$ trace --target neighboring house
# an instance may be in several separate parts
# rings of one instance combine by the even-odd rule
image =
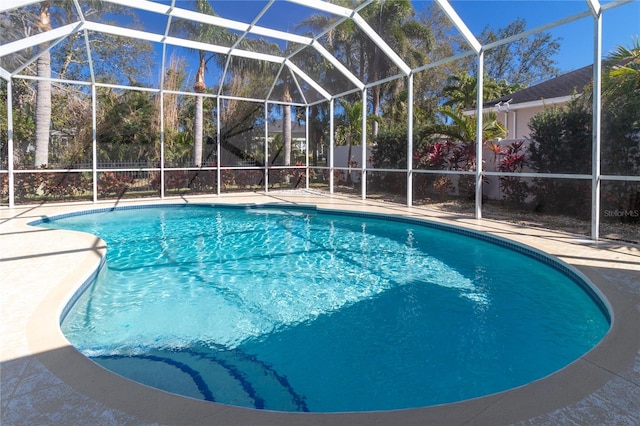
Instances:
[[[292,147],[304,153],[306,141],[306,125],[293,120],[291,122],[291,137]],[[277,134],[282,135],[283,129],[283,119],[279,119],[268,123],[268,140],[272,141]]]
[[[585,86],[592,83],[593,69],[592,64],[587,66],[564,74],[557,77],[483,104],[485,111],[496,111],[499,120],[507,130],[505,140],[528,139],[530,134],[528,124],[532,117],[551,105],[561,105],[567,103],[573,97],[582,93]]]
[[[528,126],[531,119],[538,113],[551,106],[561,106],[567,103],[576,96],[582,94],[585,87],[593,82],[593,65],[588,66],[566,73],[552,79],[502,97],[489,102],[485,102],[483,106],[485,112],[496,111],[498,121],[502,123],[507,131],[504,139],[499,142],[503,147],[517,140],[525,140],[525,147],[529,144],[530,130]],[[501,199],[503,195],[500,188],[499,179],[489,179],[483,188],[483,194],[490,199]],[[495,162],[500,160],[491,150],[485,149],[483,153],[485,171],[497,171],[498,166]],[[531,171],[527,169],[523,171]]]

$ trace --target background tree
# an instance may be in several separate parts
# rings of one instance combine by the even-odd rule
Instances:
[[[442,90],[442,95],[446,100],[443,105],[455,107],[465,110],[469,110],[475,108],[477,101],[477,77],[465,72],[459,72],[448,78],[448,83]],[[510,93],[511,89],[505,85],[501,85],[490,76],[486,75],[483,84],[483,101],[489,101]]]
[[[86,117],[91,105],[83,88],[49,81],[52,76],[62,79],[89,81],[89,70],[87,66],[86,43],[82,32],[66,37],[61,43],[53,47],[46,43],[32,49],[26,49],[15,56],[16,64],[20,65],[30,58],[39,55],[35,65],[29,65],[24,73],[39,76],[33,92],[34,136],[35,155],[32,157],[22,152],[18,161],[31,160],[35,166],[46,165],[52,160],[63,161],[70,157],[64,153],[50,152],[51,123],[60,126],[57,132],[74,139],[76,147],[89,142],[91,133]],[[93,32],[90,36],[92,49],[92,62],[97,81],[128,83],[142,79],[149,69],[151,47],[148,42],[129,39],[125,41],[120,37]],[[0,29],[10,39],[28,36],[52,29],[79,19],[73,0],[46,1],[5,12],[0,20]],[[106,22],[109,14],[122,14],[133,17],[130,11],[120,6],[95,0],[86,0],[86,15],[94,20]],[[51,110],[65,111],[64,117],[52,117]],[[16,140],[16,145],[26,147],[31,141]],[[130,57],[136,57],[136,61],[131,61]]]
[[[384,1],[377,1],[362,10],[362,16],[396,53],[410,66],[415,66],[426,63],[426,53],[430,49],[433,42],[433,35],[430,28],[420,24],[415,17],[415,11],[409,0],[397,0],[392,2]],[[367,81],[372,82],[384,78],[388,72],[390,64],[386,56],[369,37],[364,36],[361,45],[361,55],[363,59],[361,72],[367,72]],[[374,86],[371,91],[372,103],[372,112],[374,116],[380,116],[383,100],[390,101],[398,96],[405,88],[404,79],[397,79],[391,82]],[[374,138],[378,133],[378,121],[374,121],[372,131]]]
[[[636,174],[640,172],[640,37],[636,36],[629,47],[619,46],[606,60],[603,75],[603,105],[602,134],[604,151],[603,162],[603,172],[614,174],[624,173],[629,174]]]
[[[589,106],[581,99],[575,98],[565,107],[556,107],[548,108],[534,116],[529,123],[531,131],[528,163],[537,173],[566,173],[587,174],[591,173],[592,121],[592,116]],[[532,190],[536,198],[535,202],[537,211],[548,213],[559,213],[587,218],[590,214],[590,187],[588,182],[541,178],[535,180]]]
[[[640,38],[636,36],[628,47],[620,46],[606,59],[603,75],[602,140],[602,174],[613,174],[640,175]],[[636,182],[611,182],[603,184],[603,206],[605,210],[628,212],[640,212],[640,185]],[[640,222],[639,216],[626,214],[615,218],[626,222],[632,221]]]
[[[485,52],[485,72],[496,81],[505,80],[510,85],[517,85],[523,88],[558,75],[559,70],[556,66],[557,62],[554,57],[559,51],[561,39],[552,37],[549,32],[542,32],[532,36],[520,39],[510,43],[501,45]],[[479,38],[482,44],[488,44],[524,32],[526,28],[526,19],[519,18],[503,28],[493,29],[488,26],[484,28]]]

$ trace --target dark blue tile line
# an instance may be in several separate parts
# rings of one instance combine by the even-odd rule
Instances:
[[[227,204],[205,203],[195,203],[191,204],[155,204],[128,206],[123,206],[109,207],[72,212],[51,216],[41,218],[28,223],[28,225],[35,226],[45,223],[49,223],[53,221],[67,218],[91,214],[96,214],[117,211],[158,208],[175,208],[180,209],[184,208],[203,207],[224,210],[224,209],[231,210],[264,209],[282,210],[287,209],[292,210],[313,211],[317,211],[316,207],[312,205],[301,205],[291,206],[271,203],[265,204]]]
[[[160,357],[152,355],[136,355],[132,356],[120,355],[107,355],[103,356],[90,357],[96,359],[118,359],[137,358],[166,363],[179,369],[190,376],[198,388],[199,391],[205,400],[215,402],[213,394],[200,374],[185,364],[169,358]]]
[[[307,412],[309,411],[304,398],[297,394],[286,378],[280,375],[268,364],[260,360],[254,355],[250,355],[238,349],[233,350],[235,355],[239,355],[243,358],[254,364],[259,365],[263,370],[272,374],[281,386],[288,391],[300,411]],[[239,378],[239,380],[244,381],[244,378]],[[219,361],[217,357],[215,361]]]
[[[238,369],[234,366],[220,359],[216,358],[215,357],[214,361],[227,370],[228,373],[236,380],[240,383],[243,389],[249,396],[254,402],[254,408],[260,409],[264,409],[265,405],[264,399],[257,394],[253,386],[250,382],[245,379],[245,375]],[[206,354],[202,354],[197,352],[189,351],[190,352],[201,356],[205,358],[208,358]]]

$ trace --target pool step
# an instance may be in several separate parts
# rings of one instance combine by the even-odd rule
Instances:
[[[182,395],[210,401],[222,401],[227,404],[253,408],[283,411],[308,411],[303,397],[296,394],[285,378],[279,375],[271,367],[252,356],[236,349],[230,350],[212,350],[202,347],[177,350],[160,350],[156,349],[140,354],[99,356],[91,358],[97,363],[118,374],[155,388]]]

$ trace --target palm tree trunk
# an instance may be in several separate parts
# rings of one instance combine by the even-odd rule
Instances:
[[[198,167],[202,166],[203,129],[204,114],[203,111],[203,96],[196,96],[196,102],[194,122],[194,136],[193,159],[193,165]],[[196,77],[196,82],[194,85],[194,90],[198,93],[206,93],[206,86],[204,80],[204,76],[206,63],[205,58],[205,52],[201,51],[199,53],[200,62]]]
[[[49,138],[51,115],[51,61],[50,52],[46,50],[44,54],[40,56],[37,62],[37,74],[39,78],[37,85],[36,110],[36,122],[35,159],[34,166],[48,165]],[[45,2],[41,7],[37,24],[41,32],[51,30],[49,7],[49,3]],[[42,48],[47,49],[47,45]]]
[[[288,167],[291,163],[291,144],[292,140],[291,115],[291,107],[288,103],[283,106],[283,135],[284,165]],[[284,93],[283,98],[284,102],[291,102],[292,99],[290,93],[289,87],[286,82],[284,88]]]
[[[35,166],[37,167],[48,164],[49,139],[51,115],[51,81],[47,79],[51,77],[50,58],[50,54],[48,51],[38,59],[37,66],[38,77],[44,78],[47,80],[38,80],[37,86],[36,109],[36,117]]]

